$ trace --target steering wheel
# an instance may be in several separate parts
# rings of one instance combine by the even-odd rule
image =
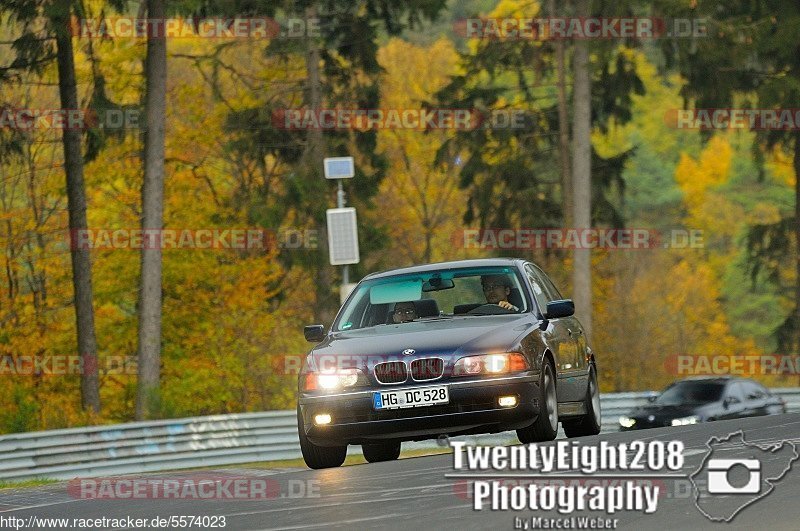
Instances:
[[[496,304],[487,303],[479,306],[465,313],[469,315],[498,315],[513,314],[518,312],[513,310],[504,308]]]

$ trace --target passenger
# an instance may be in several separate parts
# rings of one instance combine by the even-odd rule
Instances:
[[[400,302],[395,304],[393,312],[393,319],[394,323],[402,323],[412,321],[418,317],[415,305],[411,302]]]

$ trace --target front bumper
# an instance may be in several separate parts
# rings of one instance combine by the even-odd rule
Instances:
[[[527,372],[523,375],[462,381],[431,382],[426,384],[393,386],[392,390],[433,385],[448,385],[450,402],[443,405],[376,411],[373,406],[373,392],[384,391],[387,387],[344,393],[320,395],[303,394],[298,400],[305,434],[312,443],[322,446],[369,443],[387,439],[400,440],[420,440],[434,438],[442,434],[453,436],[474,433],[493,433],[526,427],[534,421],[539,413],[539,376]],[[501,408],[496,401],[501,395],[517,395],[518,403],[514,408]],[[319,413],[331,414],[332,422],[324,426],[314,426],[312,419]]]
[[[626,427],[620,424],[619,427],[619,431],[634,431],[644,429],[648,429],[666,427],[672,427],[672,418],[658,418],[651,420],[647,418],[638,418],[630,417],[635,419],[636,423],[632,426]]]

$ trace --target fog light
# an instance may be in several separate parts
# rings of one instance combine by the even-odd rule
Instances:
[[[319,414],[314,417],[314,421],[316,425],[326,425],[330,423],[332,419],[331,420],[331,415],[327,414]]]
[[[699,416],[694,415],[686,417],[682,418],[674,419],[670,422],[672,426],[677,426],[695,424],[700,420]]]
[[[498,400],[498,404],[502,407],[512,407],[516,406],[518,401],[516,396],[501,396]]]

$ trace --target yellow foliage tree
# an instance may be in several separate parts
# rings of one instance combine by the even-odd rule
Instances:
[[[375,223],[386,227],[392,245],[380,259],[385,264],[399,265],[434,261],[453,258],[452,237],[461,226],[460,220],[465,204],[465,195],[458,187],[456,168],[451,164],[441,168],[435,164],[436,152],[453,132],[393,129],[380,131],[378,148],[389,160],[389,169],[376,200]],[[381,103],[385,109],[421,109],[425,102],[431,100],[435,92],[446,84],[449,75],[455,72],[458,57],[451,42],[441,38],[428,48],[423,48],[395,38],[389,41],[378,53],[378,60],[386,72],[381,82]]]

